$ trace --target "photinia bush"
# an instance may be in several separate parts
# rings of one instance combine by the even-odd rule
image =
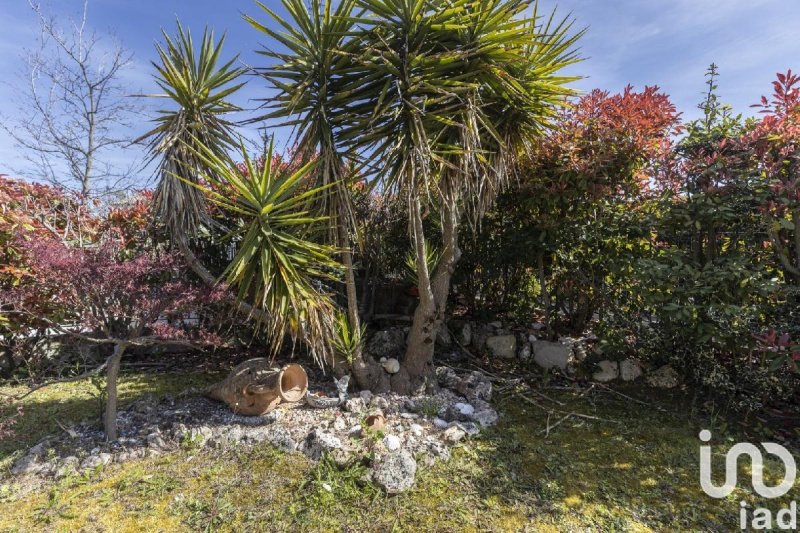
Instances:
[[[784,274],[795,286],[800,286],[800,77],[789,70],[786,74],[779,73],[773,84],[773,98],[762,97],[761,103],[756,105],[764,116],[743,139],[752,150],[758,175],[763,181],[760,191],[760,208],[766,219],[767,232]]]

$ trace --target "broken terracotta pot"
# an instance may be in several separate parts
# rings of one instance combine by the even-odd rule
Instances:
[[[379,431],[385,428],[386,421],[385,417],[381,414],[374,414],[367,416],[364,423],[367,429],[374,431]]]
[[[225,380],[208,388],[207,395],[211,398],[226,403],[235,413],[248,416],[258,416],[269,412],[282,402],[297,402],[304,399],[308,385],[307,375],[303,367],[297,364],[290,364],[281,368],[271,367],[268,358],[255,358],[244,362],[234,368]]]

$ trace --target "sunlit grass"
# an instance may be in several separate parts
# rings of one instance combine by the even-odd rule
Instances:
[[[624,422],[619,424],[575,418],[564,421],[545,438],[546,417],[540,409],[513,398],[500,402],[501,423],[490,432],[457,448],[450,462],[421,468],[414,489],[391,498],[364,481],[365,464],[356,460],[344,469],[325,459],[316,466],[299,454],[283,454],[266,445],[232,448],[225,451],[184,449],[171,455],[147,458],[109,467],[90,476],[71,476],[41,490],[24,492],[12,484],[0,489],[0,530],[38,531],[47,527],[54,530],[175,531],[539,531],[655,531],[674,530],[715,531],[737,529],[738,500],[763,505],[742,489],[725,500],[714,500],[702,493],[699,484],[697,422],[680,413],[665,413],[607,395],[588,400],[568,391],[551,394],[566,405],[557,408]],[[207,380],[197,376],[141,376],[127,380],[126,399],[135,393],[173,394]],[[49,402],[58,405],[59,395],[86,400],[66,412],[77,419],[97,411],[84,385],[71,384],[49,391]],[[767,464],[768,474],[781,473],[776,464]],[[797,495],[790,494],[779,504],[766,503],[776,509]],[[726,448],[718,445],[715,460],[720,462]],[[79,405],[91,410],[81,414]]]

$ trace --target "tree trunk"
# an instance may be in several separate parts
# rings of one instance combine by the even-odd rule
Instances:
[[[126,348],[125,344],[116,344],[113,353],[108,359],[107,368],[106,388],[107,394],[104,418],[104,427],[107,441],[114,441],[118,438],[116,421],[117,411],[117,383],[121,362],[121,358]]]
[[[455,198],[447,198],[443,206],[443,218],[442,231],[443,249],[433,281],[433,290],[435,303],[437,310],[437,322],[434,334],[434,339],[444,319],[450,290],[451,279],[457,264],[461,257],[461,251],[458,245],[458,232],[459,210]]]
[[[451,279],[456,264],[462,254],[458,246],[458,210],[457,203],[453,195],[446,195],[443,202],[442,227],[443,248],[435,276],[431,281],[425,254],[425,244],[419,198],[412,199],[410,210],[413,242],[415,246],[418,277],[419,302],[415,311],[411,330],[409,334],[404,362],[400,372],[392,377],[392,389],[396,392],[405,394],[416,393],[436,387],[433,369],[433,359],[436,336],[444,320]]]
[[[348,311],[348,320],[351,327],[356,332],[360,327],[360,321],[355,277],[352,254],[350,246],[350,240],[343,208],[339,207],[340,215],[338,224],[340,245],[342,248],[342,261],[345,271],[345,281]]]

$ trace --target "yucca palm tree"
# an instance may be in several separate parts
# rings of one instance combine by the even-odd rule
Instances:
[[[249,16],[244,16],[252,27],[274,39],[284,50],[265,49],[259,52],[272,60],[271,66],[257,70],[278,92],[266,103],[270,112],[253,120],[284,119],[283,125],[294,125],[296,149],[307,157],[315,157],[318,161],[310,177],[315,185],[327,188],[328,194],[320,197],[314,209],[334,220],[329,241],[339,246],[344,270],[347,301],[347,318],[353,331],[361,331],[350,237],[353,226],[350,185],[353,165],[346,162],[337,141],[339,107],[337,100],[341,98],[338,85],[349,61],[348,56],[342,52],[352,25],[350,19],[356,0],[340,0],[335,8],[333,0],[312,0],[309,6],[304,0],[282,0],[282,4],[289,16],[286,20],[262,3],[257,2],[258,6],[279,27],[277,31]]]
[[[284,51],[268,53],[277,63],[265,72],[279,92],[273,117],[295,117],[302,145],[328,158],[327,178],[337,182],[343,150],[350,158],[373,161],[368,168],[379,181],[384,193],[400,194],[409,203],[409,226],[416,262],[419,299],[401,370],[391,378],[391,389],[408,393],[430,385],[434,338],[442,321],[452,272],[458,259],[458,227],[464,205],[473,206],[479,215],[513,173],[515,158],[547,126],[547,119],[570,92],[564,85],[573,79],[558,73],[576,59],[573,50],[577,35],[571,35],[569,24],[540,23],[537,14],[525,15],[536,4],[531,0],[343,0],[335,11],[331,1],[311,0],[310,9],[303,0],[282,0],[291,17],[288,23],[261,5],[283,27],[280,33],[250,22],[275,39]],[[423,220],[428,212],[442,216],[442,254],[435,273],[429,269]],[[382,389],[383,385],[364,381],[371,374],[355,375],[361,386]]]
[[[238,298],[233,302],[238,310],[265,325],[273,340],[273,349],[280,348],[285,333],[303,340],[320,360],[328,357],[333,313],[332,303],[319,281],[330,277],[339,267],[332,259],[333,248],[318,244],[308,235],[330,226],[327,218],[309,214],[303,207],[327,194],[327,187],[312,187],[301,193],[300,186],[315,169],[315,165],[305,165],[297,173],[286,176],[277,175],[272,167],[272,144],[263,165],[255,164],[237,139],[234,124],[226,116],[240,109],[227,99],[244,85],[235,81],[244,71],[235,65],[237,57],[219,65],[224,37],[217,41],[207,29],[197,51],[190,34],[178,23],[176,39],[164,33],[164,46],[156,45],[160,62],[153,64],[157,72],[156,81],[165,93],[155,96],[171,100],[173,107],[159,112],[157,126],[141,138],[148,139],[152,158],[160,158],[158,186],[154,203],[155,216],[165,223],[173,239],[195,273],[211,286],[223,280],[239,288]],[[195,257],[189,242],[203,225],[215,233],[221,229],[213,224],[207,212],[208,200],[238,216],[239,224],[228,237],[237,243],[238,253],[221,278],[215,276]],[[245,160],[243,170],[229,157],[234,150]],[[208,184],[228,193],[222,195]]]
[[[235,66],[238,56],[220,65],[220,57],[225,40],[224,36],[215,42],[213,32],[205,29],[198,51],[189,31],[185,31],[178,21],[177,35],[174,39],[162,30],[164,43],[156,45],[159,61],[152,63],[157,73],[155,80],[164,93],[151,96],[170,100],[174,108],[158,111],[157,126],[142,136],[137,142],[147,140],[151,160],[160,159],[158,170],[158,183],[154,199],[154,213],[167,227],[173,240],[183,245],[196,234],[201,225],[209,223],[204,193],[191,185],[197,183],[197,169],[201,166],[195,154],[201,145],[220,156],[236,146],[233,123],[225,116],[240,109],[227,99],[242,87],[243,83],[233,83],[245,70]]]
[[[409,204],[410,230],[416,253],[420,299],[409,336],[403,369],[392,378],[392,389],[408,393],[430,384],[434,341],[444,316],[451,275],[459,258],[458,227],[463,203],[472,204],[479,215],[511,175],[516,158],[526,143],[534,142],[570,90],[563,86],[574,79],[558,73],[576,60],[574,45],[580,34],[571,35],[569,23],[540,22],[532,0],[357,0],[357,7],[371,15],[357,20],[363,29],[357,36],[359,55],[354,61],[363,69],[359,74],[366,82],[355,79],[343,89],[356,102],[374,102],[374,108],[364,115],[343,135],[355,148],[367,151],[387,166],[380,176],[386,188],[404,194]],[[437,210],[442,219],[442,255],[435,273],[429,271],[426,259],[423,209]],[[533,15],[524,15],[533,6]]]
[[[339,264],[332,259],[336,251],[334,247],[317,242],[313,235],[329,229],[329,217],[315,215],[304,207],[320,199],[331,186],[309,187],[308,181],[317,163],[312,161],[295,170],[272,164],[274,143],[270,143],[264,162],[253,161],[241,141],[238,154],[243,163],[238,164],[229,157],[199,143],[193,154],[199,163],[198,175],[207,185],[185,182],[240,222],[222,240],[235,243],[237,252],[220,278],[238,289],[239,300],[249,301],[254,308],[266,311],[265,315],[256,318],[264,321],[275,354],[280,348],[285,334],[304,341],[321,364],[330,361],[331,334],[335,329],[334,319],[335,308],[321,281],[338,279]]]
[[[546,129],[559,108],[574,91],[566,86],[577,77],[558,75],[561,69],[579,60],[574,46],[584,31],[571,33],[572,23],[569,19],[556,20],[554,12],[540,23],[537,3],[533,1],[532,14],[525,16],[532,2],[524,0],[484,0],[471,6],[470,21],[465,30],[459,32],[462,48],[474,51],[465,65],[464,74],[474,87],[460,99],[462,105],[455,125],[447,127],[443,137],[445,144],[453,148],[438,166],[438,193],[441,204],[443,260],[434,277],[433,288],[437,309],[443,312],[446,305],[451,275],[460,255],[458,247],[458,223],[464,210],[474,225],[513,176],[518,158],[530,150]]]

